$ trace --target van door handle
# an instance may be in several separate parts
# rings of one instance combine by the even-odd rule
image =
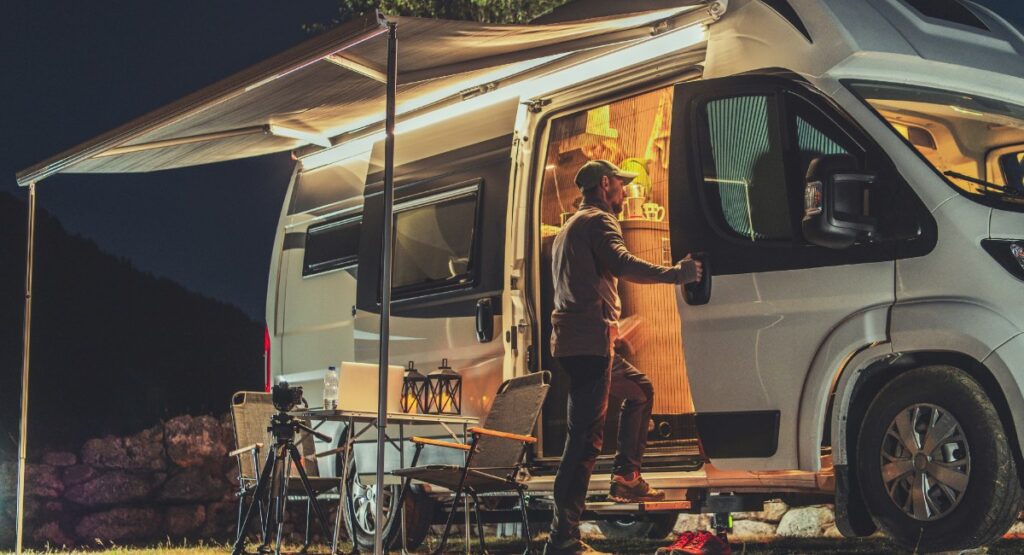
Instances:
[[[482,298],[477,301],[475,325],[477,341],[483,343],[489,342],[493,339],[494,331],[494,315],[493,306],[491,298]]]
[[[703,276],[701,280],[696,282],[690,283],[684,285],[684,299],[687,304],[693,306],[700,306],[708,303],[711,297],[712,275],[712,270],[709,259],[706,253],[692,253],[692,259],[702,262],[703,272]]]

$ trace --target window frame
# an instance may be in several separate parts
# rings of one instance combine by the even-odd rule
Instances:
[[[484,179],[480,177],[455,183],[440,190],[435,190],[425,194],[403,199],[395,204],[391,229],[397,231],[397,222],[400,214],[420,208],[437,205],[444,202],[470,197],[476,198],[471,229],[473,234],[469,251],[469,260],[466,272],[444,279],[400,286],[392,286],[392,301],[403,300],[459,290],[472,289],[478,285],[480,278],[480,236],[482,232],[480,228],[483,205],[483,193]],[[392,257],[396,255],[394,243],[397,239],[397,233],[393,233]],[[382,295],[378,285],[377,303],[381,303]]]
[[[342,217],[309,226],[305,232],[302,266],[302,278],[308,278],[319,276],[333,271],[350,269],[359,265],[359,256],[363,217],[361,212],[357,214],[347,214]],[[357,227],[360,237],[356,242],[354,254],[331,260],[321,262],[314,266],[308,263],[310,239],[315,233],[342,227],[353,226]]]

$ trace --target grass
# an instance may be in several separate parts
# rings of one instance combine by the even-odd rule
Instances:
[[[904,553],[886,540],[878,539],[866,539],[862,540],[817,538],[809,539],[786,538],[763,542],[734,542],[732,546],[734,555],[790,555],[814,553],[849,554],[893,554]],[[93,547],[83,547],[72,550],[50,549],[25,551],[32,554],[53,553],[79,553],[93,555],[223,555],[232,551],[229,544],[173,544],[168,542],[147,547],[122,546],[100,543]],[[589,541],[595,548],[609,553],[628,554],[653,554],[658,547],[666,545],[668,541],[619,541],[594,539]],[[487,541],[489,550],[493,555],[522,553],[522,543],[511,540],[500,539]],[[1001,540],[987,550],[990,554],[1024,553],[1024,540]],[[447,552],[453,555],[464,552],[462,541],[451,541]],[[420,547],[416,553],[426,553],[435,546],[433,541]],[[313,554],[325,554],[329,551],[321,546],[316,546],[309,551]],[[283,552],[296,553],[298,546],[288,546]],[[342,553],[349,553],[351,544],[342,544]],[[542,542],[534,545],[536,554],[542,551]],[[474,542],[472,546],[472,553],[479,553],[479,546]],[[254,546],[247,546],[249,554],[255,551]],[[976,551],[971,553],[982,553],[987,551]]]

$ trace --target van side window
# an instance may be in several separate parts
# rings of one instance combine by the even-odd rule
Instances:
[[[709,205],[723,229],[729,234],[748,241],[787,241],[793,238],[793,227],[787,190],[784,157],[780,133],[777,125],[775,97],[768,95],[751,95],[712,100],[703,106],[705,126],[702,130],[701,147],[703,161],[704,191]]]
[[[476,261],[473,255],[478,209],[479,183],[470,187],[404,203],[396,208],[394,228],[394,255],[393,288],[397,294],[449,286],[457,286],[473,283],[476,273]],[[494,256],[499,256],[503,253],[489,253]]]
[[[310,227],[307,231],[303,264],[303,276],[309,276],[332,270],[356,265],[358,261],[359,240],[361,223],[361,217],[358,216]]]

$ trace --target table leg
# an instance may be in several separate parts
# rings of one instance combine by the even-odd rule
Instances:
[[[406,555],[408,554],[406,522],[406,514],[404,508],[404,499],[399,498],[400,504],[398,508],[400,512],[401,524],[402,554]],[[404,457],[404,423],[400,422],[399,427],[400,438],[399,439],[399,450],[400,468],[405,468]]]
[[[465,549],[466,555],[470,555],[471,552],[470,547],[470,526],[471,528],[469,509],[469,496],[464,497],[465,532]],[[468,444],[468,432],[467,434],[468,427],[464,422],[463,427],[463,443]],[[468,463],[469,457],[469,453],[467,452],[464,460],[464,464]]]

